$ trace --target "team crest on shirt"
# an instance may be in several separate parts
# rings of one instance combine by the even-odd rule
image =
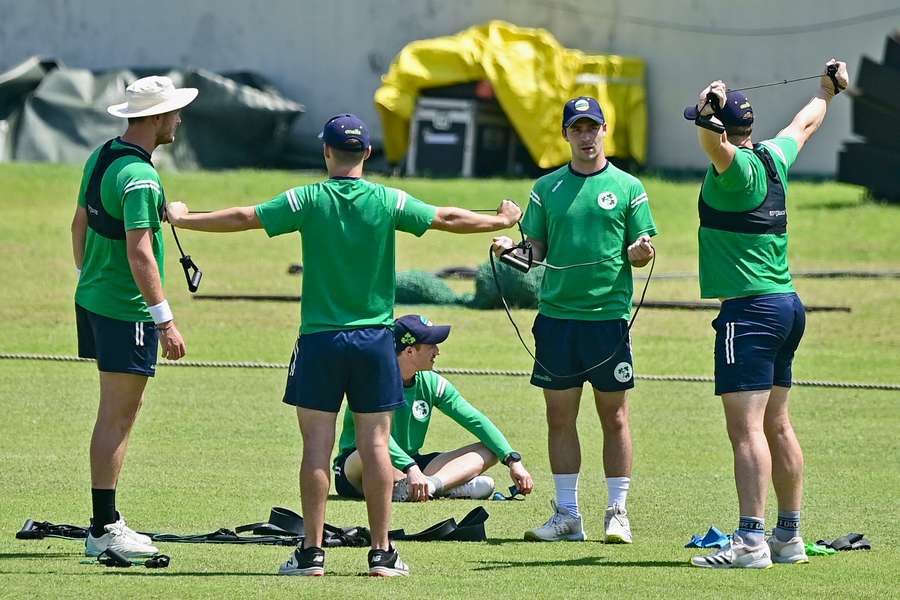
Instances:
[[[610,210],[616,207],[617,203],[617,198],[615,194],[609,191],[600,193],[597,199],[598,205],[602,208],[606,210]]]
[[[633,367],[627,362],[622,361],[616,366],[613,372],[613,374],[616,380],[621,383],[625,383],[632,379],[633,375]]]
[[[423,421],[427,419],[429,415],[430,408],[427,402],[423,400],[415,400],[412,405],[412,415],[418,420]]]

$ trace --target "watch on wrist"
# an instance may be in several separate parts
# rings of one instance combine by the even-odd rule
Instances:
[[[522,456],[517,452],[513,451],[506,455],[502,462],[505,466],[509,466],[515,462],[519,462],[522,460]]]

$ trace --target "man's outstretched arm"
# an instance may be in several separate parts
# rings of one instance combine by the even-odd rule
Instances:
[[[184,229],[211,232],[233,232],[263,228],[254,206],[228,208],[207,213],[190,213],[188,208],[183,202],[174,202],[167,205],[167,218],[175,226]]]
[[[848,85],[849,80],[846,63],[833,59],[826,63],[826,70],[820,80],[820,87],[813,98],[800,110],[789,125],[779,132],[778,136],[791,137],[797,142],[798,152],[821,125],[826,115],[828,105],[833,97]],[[826,72],[831,65],[838,65],[834,76],[838,83],[840,89],[835,89],[834,83]]]
[[[521,209],[513,202],[509,200],[503,200],[495,215],[482,214],[456,207],[438,207],[430,228],[438,230],[464,234],[465,233],[492,232],[508,228],[518,222],[522,215]]]

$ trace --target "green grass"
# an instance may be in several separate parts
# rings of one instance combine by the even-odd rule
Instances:
[[[687,568],[689,536],[714,524],[725,530],[734,526],[736,501],[723,416],[709,384],[640,383],[631,395],[635,456],[634,483],[629,502],[636,543],[628,548],[599,544],[605,493],[599,461],[602,438],[594,410],[586,402],[580,418],[584,460],[581,494],[589,543],[540,545],[519,542],[523,531],[546,520],[553,491],[547,458],[542,396],[522,378],[452,377],[459,390],[497,423],[523,455],[538,485],[526,502],[488,503],[488,543],[407,543],[400,546],[415,575],[406,581],[372,581],[361,577],[366,552],[358,548],[328,551],[328,577],[314,581],[272,576],[287,548],[163,544],[174,560],[170,569],[114,571],[80,563],[79,544],[65,540],[17,541],[12,538],[26,517],[83,524],[89,515],[87,445],[96,408],[97,375],[90,364],[0,361],[0,490],[0,597],[79,597],[103,595],[190,598],[249,597],[420,597],[605,595],[619,597],[892,597],[898,577],[895,517],[900,511],[899,394],[797,387],[793,394],[793,416],[808,461],[803,530],[809,540],[863,530],[876,549],[811,560],[810,565],[755,572],[712,573]],[[120,487],[120,504],[134,527],[189,533],[264,519],[273,504],[299,508],[296,471],[301,449],[293,412],[279,402],[285,373],[275,370],[162,369],[151,385],[134,433]],[[80,173],[76,167],[0,164],[4,218],[0,225],[0,352],[75,353],[72,294],[74,285],[68,229]],[[900,382],[900,286],[896,280],[800,280],[796,284],[806,303],[850,305],[851,314],[812,314],[795,366],[796,378]],[[827,268],[898,269],[900,209],[862,202],[860,189],[833,183],[791,185],[791,263],[794,270]],[[296,333],[299,307],[290,303],[213,303],[189,300],[170,239],[167,292],[193,359],[287,361]],[[296,237],[269,240],[260,232],[221,236],[184,232],[182,242],[204,270],[203,292],[297,294],[300,278],[286,275],[289,263],[302,261]],[[634,330],[637,373],[711,374],[712,312],[642,311]],[[439,367],[527,369],[530,364],[501,312],[448,307],[399,307],[400,312],[424,310],[434,321],[452,323],[455,333],[442,348]],[[167,194],[198,209],[254,203],[317,176],[284,172],[164,173]],[[696,184],[647,179],[646,183],[659,230],[657,273],[696,271]],[[483,262],[490,236],[460,236],[431,232],[422,239],[398,237],[398,267],[428,270]],[[525,201],[530,182],[400,180],[393,183],[432,203],[491,208],[504,196]],[[394,508],[394,524],[413,531],[449,516],[461,517],[478,503],[468,501],[441,501]],[[425,450],[446,449],[470,442],[465,431],[437,416]],[[653,280],[647,299],[697,299],[697,281]],[[366,523],[363,503],[336,500],[329,504],[328,522],[345,525]],[[520,325],[527,331],[533,312],[515,311]],[[507,485],[502,467],[491,472],[500,485]]]

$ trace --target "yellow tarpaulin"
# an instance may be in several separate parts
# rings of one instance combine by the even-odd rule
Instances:
[[[493,87],[498,101],[535,162],[542,168],[556,167],[570,160],[569,146],[561,136],[562,107],[567,100],[580,94],[598,98],[609,126],[604,149],[607,155],[645,162],[647,117],[643,59],[611,55],[587,55],[580,51],[564,48],[547,30],[522,28],[500,21],[492,21],[450,36],[412,42],[398,54],[375,94],[375,103],[381,118],[387,159],[395,163],[404,159],[409,143],[409,126],[420,89],[488,79]]]

